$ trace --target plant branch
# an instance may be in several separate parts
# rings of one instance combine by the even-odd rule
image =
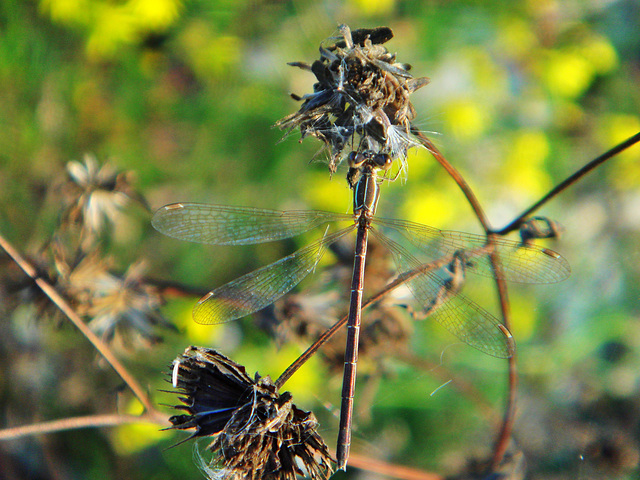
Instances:
[[[350,466],[371,472],[390,477],[402,480],[444,480],[443,476],[429,472],[398,465],[390,464],[377,459],[374,459],[353,453],[350,454]]]
[[[47,434],[57,432],[85,428],[90,428],[138,423],[147,423],[154,424],[166,427],[169,426],[166,420],[162,421],[158,415],[145,413],[139,416],[135,415],[111,414],[74,417],[23,426],[6,428],[0,431],[0,440],[10,440],[33,435]]]
[[[442,154],[435,146],[429,138],[416,129],[412,129],[412,133],[419,139],[423,145],[449,174],[463,192],[485,232],[490,232],[491,230],[488,219],[477,198],[467,183],[462,176],[446,159]]]
[[[556,186],[551,190],[537,202],[527,209],[501,230],[491,232],[500,235],[505,235],[510,232],[519,228],[524,221],[536,210],[594,169],[621,152],[639,142],[640,142],[640,132],[617,145],[588,163]]]
[[[39,287],[48,297],[69,319],[92,344],[105,359],[128,386],[132,391],[136,397],[142,404],[145,410],[150,414],[159,416],[152,404],[148,396],[140,385],[120,362],[105,342],[104,342],[90,329],[57,290],[43,278],[39,276],[35,268],[0,234],[0,245],[16,263]]]
[[[494,472],[498,470],[510,443],[515,419],[517,387],[517,372],[516,349],[514,348],[513,353],[508,359],[507,386],[508,384],[507,396],[504,413],[499,433],[494,446],[493,454],[490,471]],[[498,253],[494,250],[489,256],[497,289],[503,323],[507,331],[511,331],[510,309],[507,286],[503,275],[501,263]],[[488,241],[491,245],[495,240],[496,234],[488,234]]]

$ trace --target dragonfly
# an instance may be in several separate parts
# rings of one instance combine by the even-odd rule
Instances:
[[[194,321],[201,324],[218,324],[238,319],[267,307],[292,289],[314,270],[327,248],[342,237],[355,231],[356,239],[350,297],[337,454],[338,469],[346,469],[351,440],[351,429],[368,235],[372,234],[389,250],[406,285],[422,309],[414,314],[415,318],[431,317],[463,342],[493,357],[508,358],[513,354],[514,344],[510,334],[497,318],[461,293],[467,271],[490,277],[496,275],[489,257],[493,253],[504,279],[520,283],[554,283],[566,279],[570,273],[569,263],[557,252],[533,244],[498,238],[488,244],[486,236],[444,230],[408,221],[377,217],[375,213],[380,195],[381,172],[386,175],[391,165],[391,158],[386,154],[361,151],[348,154],[349,170],[347,178],[353,190],[353,215],[314,210],[283,211],[254,208],[190,203],[174,203],[161,208],[153,215],[152,224],[159,232],[178,239],[213,245],[246,245],[281,240],[299,235],[310,230],[339,222],[350,222],[349,226],[335,231],[281,259],[238,278],[209,292],[198,301],[193,310]],[[443,260],[440,270],[421,268],[425,265],[412,252]],[[386,235],[383,231],[396,233],[403,245]]]

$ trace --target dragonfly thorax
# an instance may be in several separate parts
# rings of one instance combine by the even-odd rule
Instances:
[[[375,154],[359,152],[352,152],[349,156],[350,171],[348,177],[351,185],[354,191],[354,201],[353,210],[354,216],[359,218],[364,215],[368,222],[375,213],[380,192],[377,174],[378,170],[387,171],[390,167],[392,162],[390,156],[386,154]]]

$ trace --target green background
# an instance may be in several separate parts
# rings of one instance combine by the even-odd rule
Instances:
[[[115,1],[67,0],[1,1],[0,12],[0,231],[24,253],[35,255],[55,226],[57,205],[50,200],[68,162],[93,152],[99,160],[136,173],[135,185],[154,209],[171,202],[190,201],[284,209],[350,210],[350,194],[342,170],[330,178],[313,139],[299,143],[297,132],[285,138],[272,124],[299,107],[287,94],[311,92],[313,75],[285,64],[316,59],[320,41],[336,33],[340,22],[355,28],[388,25],[396,35],[387,45],[418,76],[430,76],[431,84],[413,95],[417,124],[465,176],[496,227],[502,226],[559,181],[602,152],[640,130],[640,5],[635,1],[422,2],[418,1],[278,2],[143,0]],[[518,344],[520,385],[515,437],[534,478],[635,478],[640,450],[640,321],[640,154],[636,146],[588,176],[541,211],[565,226],[564,236],[552,246],[569,260],[573,273],[568,280],[555,286],[511,286],[513,333]],[[486,458],[496,433],[475,401],[448,386],[435,390],[450,377],[473,383],[499,415],[504,402],[506,364],[458,343],[437,325],[416,325],[410,351],[438,366],[418,370],[391,356],[385,363],[385,378],[357,415],[352,452],[445,475],[462,472],[469,461]],[[75,330],[3,311],[0,346],[2,425],[9,426],[84,414],[136,410],[136,403]],[[0,444],[0,454],[25,478],[198,478],[189,443],[165,450],[184,435],[158,431],[153,425],[59,433]],[[293,241],[249,247],[211,247],[182,243],[154,232],[144,211],[127,209],[107,247],[119,271],[144,258],[151,278],[179,282],[205,291],[286,255],[321,232]],[[253,371],[276,377],[306,345],[292,342],[280,349],[248,319],[217,327],[199,327],[188,318],[196,297],[168,302],[163,313],[181,329],[159,345],[116,349],[158,403],[175,404],[175,397],[163,392],[166,366],[191,343],[216,348]],[[449,229],[482,232],[459,190],[424,150],[411,153],[407,180],[385,183],[378,213]],[[341,378],[316,359],[287,385],[299,407],[315,411],[327,444],[334,447]],[[497,312],[491,281],[473,278],[472,293],[490,311]],[[363,359],[359,384],[363,390],[379,365]],[[351,477],[370,478],[354,470]]]

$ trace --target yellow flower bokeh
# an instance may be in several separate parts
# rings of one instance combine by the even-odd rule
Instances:
[[[167,434],[158,424],[152,423],[133,423],[118,426],[113,430],[111,435],[113,446],[117,453],[121,455],[127,455],[136,453],[141,451],[156,444],[160,441],[167,438]],[[123,413],[134,415],[140,415],[142,412],[142,406],[138,400],[133,397],[126,406]]]
[[[616,187],[622,190],[631,190],[636,189],[640,183],[640,164],[639,155],[636,147],[623,152],[616,157],[615,165],[611,165],[606,171],[609,179]],[[640,131],[640,117],[636,115],[626,114],[610,114],[603,118],[600,123],[600,136],[602,145],[614,145],[636,134]]]
[[[596,72],[592,64],[583,56],[575,52],[553,51],[548,51],[546,57],[543,68],[543,81],[550,92],[555,95],[569,99],[575,99],[582,95],[590,85],[594,77]]]
[[[183,5],[183,0],[131,0],[121,3],[116,3],[105,0],[40,0],[40,12],[58,23],[69,26],[80,26],[87,31],[87,43],[86,47],[89,58],[96,60],[113,58],[123,46],[134,44],[142,39],[147,35],[153,33],[161,33],[173,25],[178,19],[182,11]]]
[[[367,16],[374,16],[389,15],[395,7],[395,0],[351,0],[350,3],[360,14]]]
[[[604,74],[609,72],[617,67],[619,63],[618,56],[612,44],[601,36],[593,35],[581,45],[577,49],[582,56],[587,59],[598,74]]]
[[[422,189],[414,195],[407,195],[412,198],[412,202],[405,202],[400,210],[400,218],[419,223],[427,224],[432,226],[441,227],[450,224],[455,218],[457,210],[460,206],[459,197],[443,190],[438,190],[432,189],[426,190]]]
[[[486,113],[479,104],[470,100],[460,99],[456,99],[445,106],[445,118],[448,128],[458,139],[469,142],[475,140],[483,134],[489,121]]]
[[[529,130],[516,133],[509,143],[509,148],[502,171],[505,184],[512,185],[520,191],[532,196],[540,195],[549,189],[552,183],[544,167],[544,163],[550,152],[549,142],[545,134],[540,131]]]

